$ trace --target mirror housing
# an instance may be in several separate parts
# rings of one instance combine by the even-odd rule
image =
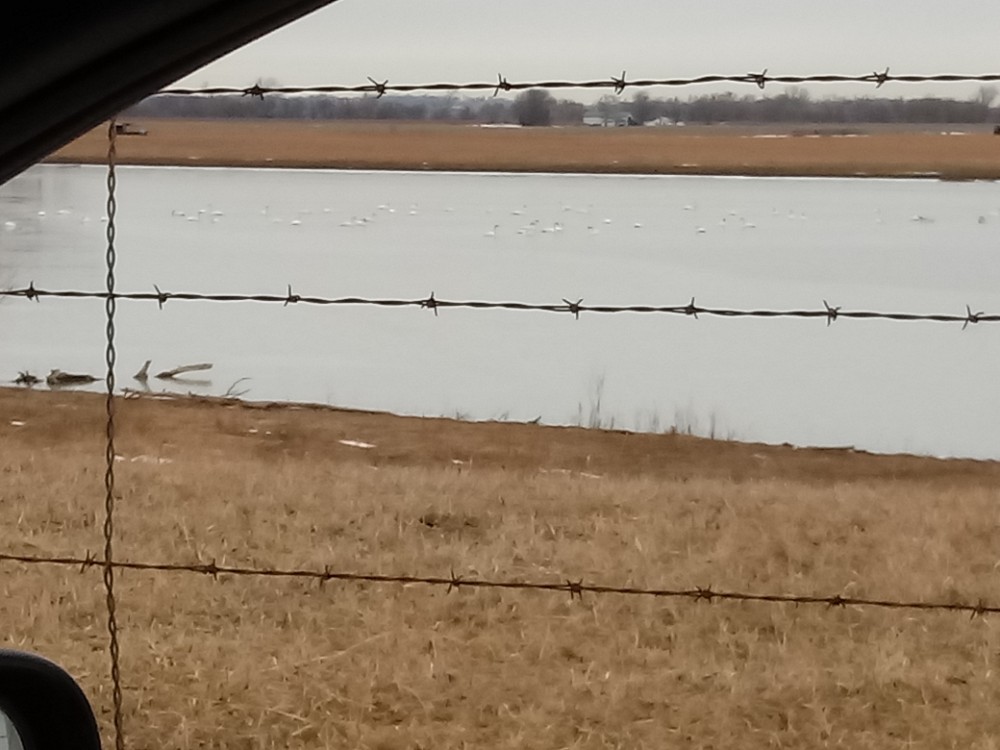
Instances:
[[[18,734],[25,750],[60,750],[71,747],[81,750],[101,750],[100,738],[94,714],[86,697],[72,677],[57,665],[37,655],[0,649],[0,709],[10,720]]]

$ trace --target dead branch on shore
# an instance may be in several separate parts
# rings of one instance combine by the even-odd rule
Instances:
[[[214,366],[210,363],[196,363],[198,364],[183,365],[176,368],[158,373],[155,377],[159,379],[172,379],[179,375],[190,372],[209,370]]]
[[[221,397],[225,399],[236,399],[240,398],[248,393],[250,388],[240,389],[236,388],[241,383],[250,379],[249,377],[242,377],[233,382]]]
[[[30,387],[40,383],[41,379],[27,371],[19,371],[18,377],[13,381],[15,384]]]

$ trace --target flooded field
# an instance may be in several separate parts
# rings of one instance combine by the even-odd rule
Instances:
[[[506,301],[558,304],[567,299],[594,305],[698,305],[744,309],[822,309],[823,300],[845,309],[957,314],[1000,309],[995,279],[1000,239],[1000,190],[995,183],[889,180],[303,171],[126,167],[119,174],[118,291],[284,294],[348,297]],[[139,388],[129,377],[151,358],[151,373],[188,363],[211,362],[214,369],[171,384],[170,389],[215,395],[238,391],[247,399],[302,401],[413,414],[686,431],[744,440],[995,458],[1000,456],[997,333],[993,325],[855,321],[731,319],[624,313],[612,315],[470,310],[264,304],[122,301],[117,322],[119,385]],[[44,165],[0,188],[0,281],[7,287],[102,290],[104,283],[104,171],[98,167]],[[103,374],[103,304],[98,300],[0,301],[0,377],[12,380],[20,370],[43,376],[52,369]]]

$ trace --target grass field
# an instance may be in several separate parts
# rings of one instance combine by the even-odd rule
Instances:
[[[764,175],[873,176],[941,176],[948,179],[1000,179],[1000,138],[974,127],[943,126],[945,130],[969,130],[963,135],[851,127],[848,137],[834,128],[728,128],[485,128],[461,125],[418,123],[359,122],[142,120],[150,134],[119,138],[119,158],[125,163],[197,165],[403,169]],[[106,158],[106,130],[100,127],[54,154],[49,161],[100,163]],[[788,137],[760,137],[778,134]]]
[[[344,583],[124,571],[118,574],[126,730],[132,748],[752,748],[801,747],[994,749],[1000,744],[1000,619],[944,613],[655,599],[589,594],[574,600],[563,594]],[[475,424],[334,410],[143,398],[119,400],[117,554],[120,559],[230,564],[507,579],[753,591],[997,603],[1000,589],[1000,464],[709,441],[677,434],[649,435],[500,423]],[[103,516],[103,398],[97,395],[0,389],[0,551],[38,555],[100,553]],[[44,652],[77,674],[95,705],[109,746],[108,663],[100,571],[2,563],[4,645]],[[364,441],[375,448],[353,448],[340,440]]]

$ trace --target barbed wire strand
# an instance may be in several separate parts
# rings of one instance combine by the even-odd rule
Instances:
[[[107,178],[106,279],[105,311],[106,315],[106,441],[104,482],[105,486],[105,517],[103,527],[104,542],[103,579],[106,595],[107,621],[111,667],[114,730],[116,750],[124,750],[123,713],[116,597],[114,583],[115,568],[113,554],[115,497],[115,404],[114,400],[116,351],[115,342],[116,286],[116,217],[117,209],[116,186],[116,145],[117,123],[113,117],[108,126]]]
[[[428,297],[414,298],[321,297],[295,293],[289,285],[285,294],[258,294],[167,292],[154,285],[153,292],[132,292],[68,290],[53,290],[37,288],[32,281],[27,288],[0,290],[0,297],[19,297],[38,302],[43,298],[155,301],[161,308],[169,301],[203,301],[221,303],[245,302],[289,305],[407,307],[432,310],[437,315],[440,309],[456,308],[511,311],[534,311],[570,314],[577,318],[583,313],[612,314],[624,313],[681,315],[697,318],[702,315],[729,318],[789,318],[824,319],[828,325],[837,320],[844,319],[961,323],[963,330],[971,324],[1000,322],[1000,314],[988,314],[966,305],[965,313],[935,313],[889,312],[869,310],[847,310],[823,300],[823,306],[811,309],[742,309],[700,306],[693,296],[688,303],[673,305],[620,305],[584,304],[583,298],[572,300],[564,298],[558,303],[533,303],[518,301],[481,301],[440,299],[432,292]]]
[[[452,572],[449,576],[431,576],[412,574],[382,574],[335,571],[326,566],[323,570],[287,568],[257,568],[219,564],[213,560],[207,563],[182,564],[178,563],[116,561],[111,564],[116,569],[146,572],[187,573],[206,575],[216,579],[221,575],[245,577],[310,579],[321,585],[331,581],[402,585],[421,584],[433,587],[444,587],[449,591],[461,589],[499,589],[570,594],[570,598],[582,598],[583,594],[685,599],[711,603],[734,602],[806,605],[821,605],[832,608],[848,606],[897,610],[933,611],[964,613],[972,617],[1000,613],[1000,606],[991,605],[982,600],[972,603],[965,601],[934,602],[831,595],[802,595],[759,593],[715,589],[710,586],[699,586],[692,588],[652,588],[633,586],[617,586],[585,583],[583,579],[568,579],[558,582],[534,582],[463,577]],[[0,553],[0,561],[34,565],[54,565],[78,568],[81,573],[102,563],[89,553],[84,556],[46,556]]]
[[[724,83],[751,84],[762,90],[770,83],[795,85],[808,84],[848,83],[874,84],[877,89],[888,83],[915,83],[1000,82],[1000,73],[978,74],[958,74],[944,73],[924,75],[892,75],[888,67],[883,71],[859,75],[827,74],[788,75],[769,75],[766,67],[762,72],[731,75],[702,75],[691,77],[628,79],[626,72],[603,79],[589,80],[544,80],[529,82],[511,82],[501,72],[495,81],[459,83],[437,82],[409,84],[390,84],[388,79],[380,81],[369,75],[367,83],[356,85],[266,86],[258,83],[248,87],[217,86],[192,88],[176,87],[161,90],[158,94],[180,96],[235,95],[261,98],[269,94],[374,93],[379,98],[388,93],[480,91],[492,91],[493,97],[502,92],[521,91],[531,89],[609,89],[620,95],[628,88],[679,87]]]

